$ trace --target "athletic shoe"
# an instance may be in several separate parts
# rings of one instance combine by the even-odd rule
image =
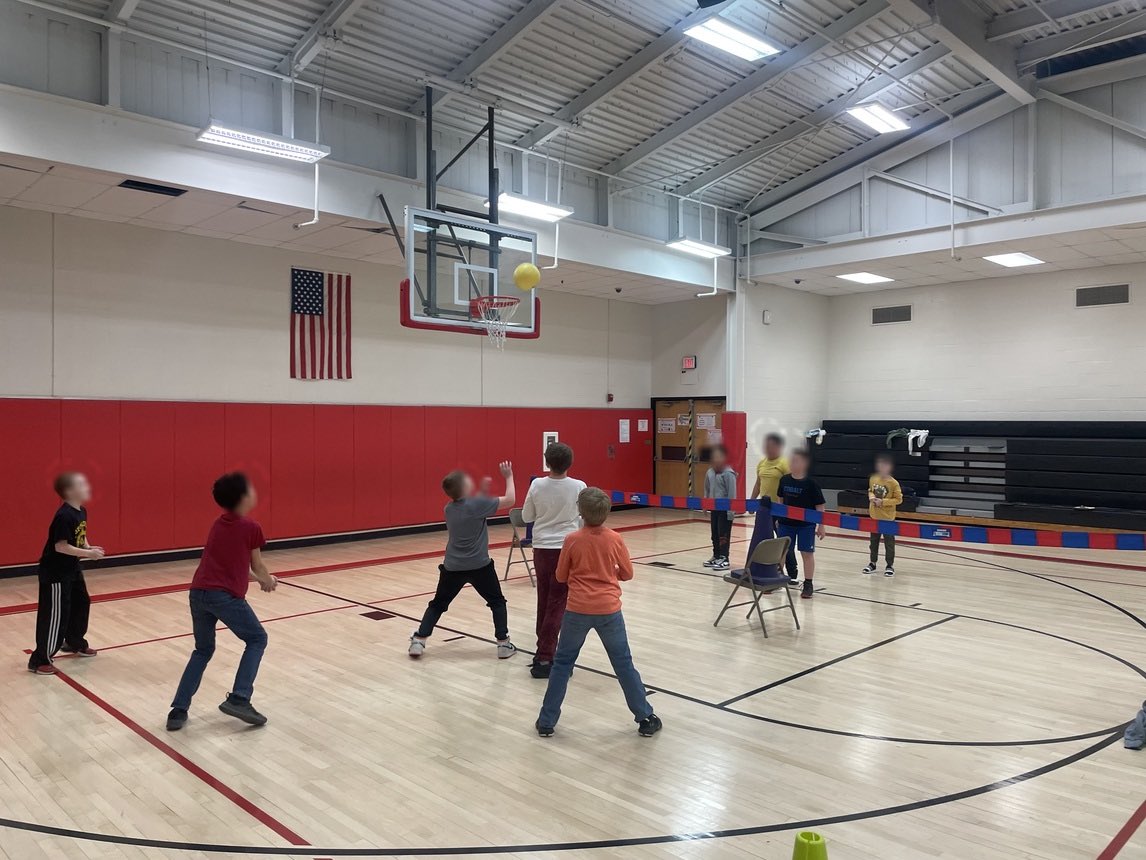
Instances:
[[[889,565],[885,568],[884,575],[887,577],[894,577],[895,573],[893,566]]]
[[[184,727],[188,719],[188,711],[178,708],[173,708],[167,717],[166,726],[166,731],[177,731]]]
[[[810,599],[814,597],[813,581],[809,580],[805,580],[802,587],[801,598],[806,599]]]
[[[862,574],[869,575],[874,573],[877,569],[877,564],[873,562],[867,565],[861,572]]]
[[[546,727],[541,725],[540,720],[535,723],[535,728],[539,736],[543,738],[547,738],[553,736],[555,729],[552,727]]]
[[[789,586],[796,586],[800,584],[800,580],[799,580],[798,576],[793,576],[789,575]]]
[[[534,661],[530,667],[530,675],[535,679],[547,679],[551,676],[552,662],[540,662]]]
[[[730,563],[728,559],[723,557],[716,560],[711,566],[713,570],[726,570],[730,569]]]
[[[422,656],[426,647],[426,640],[418,638],[417,636],[411,636],[408,651],[409,656],[412,658],[418,658]]]
[[[639,735],[643,737],[651,737],[663,728],[663,722],[654,714],[639,722],[638,731]]]
[[[229,696],[224,702],[220,704],[219,709],[223,713],[236,718],[250,725],[261,726],[266,724],[267,718],[256,710],[248,701]]]
[[[66,646],[62,648],[62,652],[66,654],[73,654],[80,657],[88,658],[97,656],[98,652],[90,647],[86,647],[79,649],[74,649]]]
[[[49,663],[38,666],[29,666],[27,671],[38,675],[49,676],[57,674],[58,671],[55,666]]]
[[[720,560],[717,556],[714,555],[708,560],[702,563],[703,566],[707,568],[712,568],[716,566]]]
[[[498,659],[506,659],[512,657],[517,651],[516,646],[508,639],[497,642],[497,655]]]

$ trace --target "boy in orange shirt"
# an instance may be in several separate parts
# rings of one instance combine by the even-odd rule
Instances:
[[[554,735],[572,670],[590,630],[596,630],[620,684],[641,736],[650,737],[663,727],[649,704],[645,687],[632,661],[621,606],[621,590],[619,582],[631,580],[634,574],[627,547],[619,534],[603,527],[611,509],[610,497],[599,488],[587,488],[579,493],[577,503],[584,527],[566,536],[556,572],[556,580],[568,586],[567,606],[543,704],[535,726],[541,738]]]

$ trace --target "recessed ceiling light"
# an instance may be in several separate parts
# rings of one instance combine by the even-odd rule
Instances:
[[[1008,267],[1020,267],[1044,264],[1044,261],[1028,254],[1020,252],[986,256],[983,259],[1001,266]]]
[[[863,272],[849,274],[837,275],[836,278],[862,284],[892,283],[894,279],[871,273]]]
[[[712,17],[702,23],[685,30],[685,34],[748,61],[755,61],[779,53],[780,49],[752,35],[733,26],[720,17]]]
[[[909,125],[892,112],[879,103],[869,103],[849,109],[847,113],[880,134],[909,129]]]
[[[566,218],[575,211],[571,208],[536,200],[518,195],[502,192],[498,198],[498,205],[499,211],[553,223]],[[486,199],[484,206],[489,209],[489,201]]]
[[[314,163],[330,154],[330,148],[324,145],[307,143],[273,134],[228,126],[212,119],[197,137],[199,141],[238,149],[254,153],[303,162]]]
[[[667,243],[668,247],[693,255],[709,259],[713,259],[731,254],[731,249],[723,246],[680,236],[677,240]]]

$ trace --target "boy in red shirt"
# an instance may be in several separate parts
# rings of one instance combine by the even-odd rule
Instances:
[[[237,672],[233,688],[218,710],[252,725],[263,726],[268,720],[250,704],[254,683],[267,643],[267,634],[246,599],[249,580],[257,581],[264,592],[274,592],[278,580],[270,574],[262,560],[261,550],[266,543],[260,524],[247,516],[257,503],[255,490],[245,475],[235,472],[220,477],[213,485],[213,498],[224,511],[211,527],[200,563],[192,581],[189,599],[194,632],[195,648],[184,671],[166,723],[167,731],[177,731],[186,724],[190,705],[215,650],[216,626],[221,622],[246,644]]]
[[[541,738],[554,734],[572,670],[590,629],[597,631],[642,737],[652,736],[662,728],[662,723],[649,704],[645,687],[632,661],[621,606],[621,590],[619,582],[631,580],[634,574],[627,547],[619,534],[603,527],[612,507],[608,495],[598,488],[587,488],[578,494],[578,510],[585,526],[565,538],[556,573],[556,580],[568,586],[567,606],[543,704],[535,726]]]

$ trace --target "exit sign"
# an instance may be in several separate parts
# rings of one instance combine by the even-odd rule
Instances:
[[[697,358],[694,354],[690,356],[683,356],[681,362],[681,370],[684,371],[693,370],[697,369]]]

